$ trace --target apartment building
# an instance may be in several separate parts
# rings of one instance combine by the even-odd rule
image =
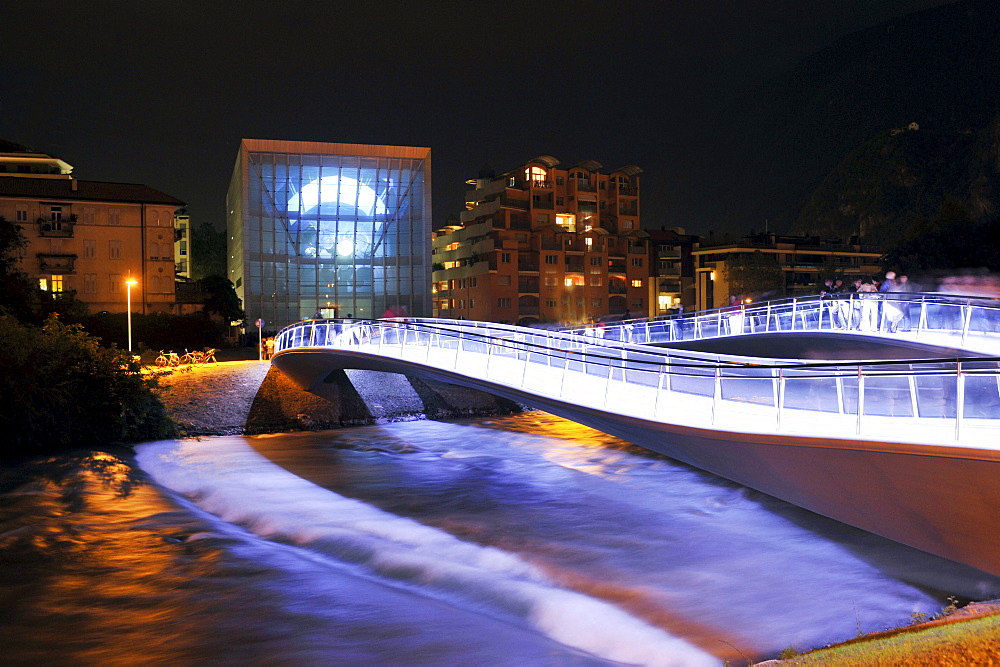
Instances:
[[[695,305],[698,310],[717,308],[728,304],[730,296],[758,298],[776,298],[818,294],[826,278],[840,277],[846,284],[852,284],[855,279],[878,274],[881,270],[880,261],[881,253],[878,249],[863,247],[854,238],[845,243],[838,239],[824,239],[812,236],[794,236],[766,233],[745,236],[735,243],[729,242],[716,243],[704,240],[695,244],[691,252],[694,264],[697,296]],[[747,266],[749,262],[765,263],[780,272],[773,290],[763,294],[736,294],[729,281],[730,270],[738,266]]]
[[[542,155],[499,175],[487,169],[467,182],[466,212],[435,232],[433,244],[433,308],[436,316],[523,324],[546,323],[576,324],[613,317],[650,315],[651,303],[648,234],[640,229],[640,167],[627,166],[604,173],[602,165],[590,159],[561,169],[558,159]]]
[[[94,312],[126,312],[128,296],[126,280],[136,281],[130,292],[134,312],[175,312],[174,213],[184,202],[145,185],[81,180],[72,176],[72,166],[59,159],[2,141],[0,145],[0,216],[19,225],[28,243],[22,254],[21,267],[42,289],[54,293],[70,293]]]

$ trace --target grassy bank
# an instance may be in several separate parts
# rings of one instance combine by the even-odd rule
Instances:
[[[1000,665],[1000,600],[986,603],[975,603],[937,620],[862,637],[854,640],[780,661],[773,661],[769,664],[866,666],[875,665],[939,665],[943,666],[988,665]]]

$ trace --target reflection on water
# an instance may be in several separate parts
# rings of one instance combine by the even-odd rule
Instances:
[[[569,664],[593,663],[712,664],[746,655],[769,658],[785,647],[807,648],[906,623],[914,612],[934,613],[951,593],[982,599],[1000,590],[997,580],[811,514],[543,412],[518,416],[462,423],[410,422],[326,432],[149,443],[138,448],[139,470],[127,457],[95,452],[23,464],[0,475],[0,648],[9,661],[117,662],[158,661],[412,663]]]

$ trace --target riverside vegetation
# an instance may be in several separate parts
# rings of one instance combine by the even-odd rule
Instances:
[[[127,444],[176,436],[176,427],[153,390],[155,379],[144,378],[131,353],[115,348],[101,348],[99,339],[89,335],[78,325],[65,325],[53,314],[39,327],[21,323],[9,315],[0,315],[0,430],[6,435],[0,453],[7,456],[18,456],[82,446],[102,446],[118,443]]]

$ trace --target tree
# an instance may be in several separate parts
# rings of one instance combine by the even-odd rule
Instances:
[[[784,275],[773,254],[766,254],[756,249],[753,253],[743,253],[730,255],[726,257],[723,274],[725,279],[729,286],[729,295],[753,296],[757,298],[784,293]]]
[[[225,322],[242,321],[245,317],[245,313],[242,307],[242,303],[237,294],[233,283],[220,275],[210,275],[198,281],[199,287],[208,294],[204,307],[206,312],[215,313],[221,316]]]
[[[34,314],[34,307],[38,300],[38,289],[27,275],[19,268],[20,252],[27,246],[27,241],[22,232],[22,228],[0,216],[0,311],[7,312],[22,321],[31,320]]]
[[[226,247],[226,231],[217,231],[212,223],[205,222],[191,229],[191,259],[192,277],[197,280],[212,276],[227,276]]]

